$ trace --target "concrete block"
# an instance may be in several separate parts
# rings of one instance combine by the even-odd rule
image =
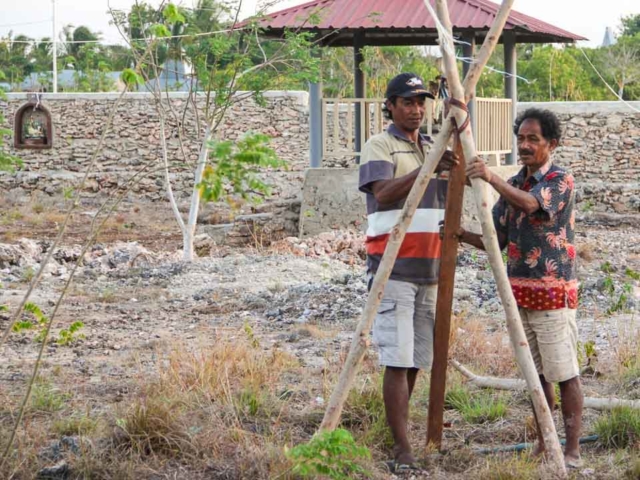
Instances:
[[[301,238],[337,229],[356,228],[363,230],[366,226],[366,212],[365,195],[358,191],[358,170],[354,168],[345,169],[319,168],[306,170],[302,193],[302,202],[299,225]]]
[[[358,170],[354,168],[346,169],[338,169],[309,169],[305,172],[305,176],[302,193],[302,204],[299,224],[301,238],[337,229],[358,229],[364,232],[367,224],[366,213],[365,195],[358,191]],[[480,225],[477,219],[477,213],[471,190],[468,186],[465,192],[463,212],[463,225],[471,231],[480,233]],[[516,174],[521,167],[517,166],[492,167],[492,171],[506,179]],[[498,198],[498,194],[489,186],[495,202]]]

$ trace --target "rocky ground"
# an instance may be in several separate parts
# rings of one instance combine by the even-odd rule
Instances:
[[[34,393],[16,443],[19,449],[1,472],[8,478],[29,478],[51,467],[50,478],[192,478],[291,478],[281,447],[307,440],[316,428],[366,299],[362,238],[355,232],[336,232],[305,240],[290,238],[272,244],[233,249],[204,244],[206,255],[189,264],[180,262],[179,237],[167,220],[169,213],[139,206],[123,209],[84,256],[57,312]],[[636,229],[581,225],[579,231],[581,306],[579,317],[585,388],[590,395],[640,398],[640,384],[627,370],[638,363],[640,293],[640,245]],[[516,376],[494,283],[484,254],[462,248],[457,266],[452,355],[481,374]],[[468,478],[472,471],[484,478],[531,478],[531,460],[473,455],[473,449],[531,440],[526,398],[517,393],[506,397],[509,412],[499,421],[477,426],[463,420],[455,410],[446,411],[445,446],[453,453],[426,457],[425,471],[416,478]],[[4,208],[1,221],[0,272],[2,313],[0,327],[3,332],[52,245],[52,237],[38,234],[61,221],[59,212],[47,211],[16,216],[15,210]],[[133,449],[131,429],[130,407],[152,400],[155,392],[180,404],[181,421],[193,421],[187,429],[190,447],[198,445],[198,451],[153,448]],[[1,445],[6,441],[40,347],[37,327],[12,334],[0,349]],[[389,456],[379,418],[368,418],[367,410],[380,412],[379,377],[373,349],[358,380],[360,398],[353,398],[344,422],[373,451],[370,478],[385,478],[380,462]],[[83,229],[91,214],[75,218],[69,239],[55,251],[31,300],[49,318],[80,256]],[[612,451],[594,445],[586,447],[586,467],[572,474],[577,478],[621,478],[635,462],[632,451]],[[246,356],[229,363],[230,370],[209,385],[206,405],[192,396],[204,386],[186,388],[179,376],[170,376],[176,362],[184,369],[209,356],[223,359],[207,366],[209,373],[237,354],[221,348],[236,346]],[[412,437],[419,452],[424,436],[428,382],[422,380],[414,404]],[[247,385],[266,396],[277,411],[262,415],[262,400],[245,402]],[[70,418],[84,418],[93,428],[60,428],[60,422]],[[585,430],[590,434],[600,414],[589,410]],[[64,332],[75,320],[84,324],[68,338]],[[222,423],[197,422],[206,411]],[[226,432],[223,440],[212,441],[215,425]],[[452,386],[464,384],[460,376],[451,373]],[[262,367],[241,369],[259,360]],[[236,386],[234,377],[250,383]],[[505,476],[489,476],[503,468]]]

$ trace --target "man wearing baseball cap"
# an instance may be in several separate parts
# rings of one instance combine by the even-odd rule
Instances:
[[[439,163],[435,177],[431,179],[402,244],[374,322],[373,339],[379,350],[380,364],[385,367],[383,383],[383,394],[387,419],[394,439],[394,461],[389,463],[392,471],[397,472],[414,468],[415,459],[407,435],[409,403],[419,369],[430,370],[433,357],[433,336],[441,240],[439,236],[439,222],[443,220],[447,183],[439,174],[457,163],[457,157],[447,150]],[[398,221],[406,198],[429,151],[431,140],[419,132],[425,116],[426,98],[434,98],[420,77],[411,73],[401,73],[389,82],[386,93],[385,113],[392,122],[385,132],[372,137],[363,147],[359,175],[359,189],[366,194],[368,224],[366,243],[368,276],[372,279],[378,268],[391,231]]]

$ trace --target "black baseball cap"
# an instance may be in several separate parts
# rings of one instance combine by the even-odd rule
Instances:
[[[425,96],[431,98],[435,98],[433,94],[427,90],[422,79],[418,75],[411,73],[401,73],[389,81],[385,95],[387,99],[394,97],[402,97],[404,98],[418,96]]]

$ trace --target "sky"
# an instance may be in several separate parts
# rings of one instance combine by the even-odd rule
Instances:
[[[604,3],[593,0],[515,0],[514,9],[574,33],[588,38],[590,42],[583,42],[583,46],[598,46],[602,41],[606,27],[618,27],[621,16],[640,13],[640,0],[608,0]],[[75,26],[84,25],[95,31],[100,31],[104,40],[109,43],[123,43],[116,29],[109,24],[108,8],[121,9],[130,9],[136,0],[57,0],[57,33],[61,31],[63,25],[71,24]],[[3,5],[3,13],[0,17],[0,36],[4,36],[10,31],[22,33],[35,38],[50,37],[52,30],[52,0],[0,0]],[[255,12],[258,5],[264,4],[264,0],[243,0],[242,18]],[[285,0],[277,4],[275,10],[306,2],[303,0]],[[197,0],[177,0],[176,3],[192,8]],[[151,0],[150,3],[159,3],[160,0]]]

